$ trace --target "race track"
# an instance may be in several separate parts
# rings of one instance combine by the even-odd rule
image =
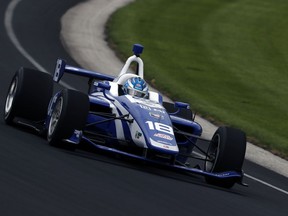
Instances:
[[[104,155],[78,150],[74,153],[49,146],[45,140],[20,128],[13,128],[5,125],[2,116],[0,122],[0,207],[1,215],[42,215],[126,215],[231,215],[262,215],[287,215],[288,211],[288,183],[287,178],[246,160],[243,168],[247,174],[244,181],[249,184],[248,188],[237,185],[229,191],[206,184],[202,177],[184,175],[108,155]],[[77,65],[64,49],[59,38],[61,16],[71,7],[81,0],[64,0],[60,1],[52,0],[2,0],[0,7],[1,22],[0,29],[0,105],[2,113],[6,93],[11,77],[19,66],[36,67],[30,62],[32,58],[48,72],[53,71],[57,57],[65,58],[70,64]],[[73,77],[66,77],[65,82],[77,89],[85,90],[87,86],[87,80]],[[17,2],[16,6],[11,14],[11,20],[7,19],[7,8],[10,2]],[[11,30],[19,43],[18,49],[11,41]],[[19,46],[23,48],[27,52],[19,52]],[[25,54],[31,56],[30,61]]]

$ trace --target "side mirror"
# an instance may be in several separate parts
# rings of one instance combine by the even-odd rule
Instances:
[[[98,83],[94,83],[94,86],[97,88],[101,88],[105,90],[110,90],[111,88],[111,87],[108,83],[100,82],[96,82]]]
[[[111,98],[107,95],[105,90],[110,90],[111,88],[110,84],[106,82],[95,82],[93,87],[99,91],[99,89],[103,89],[103,93],[104,97],[111,101],[113,101],[115,100]]]
[[[174,104],[175,108],[184,109],[190,109],[190,105],[188,103],[180,102],[175,102],[175,106]]]

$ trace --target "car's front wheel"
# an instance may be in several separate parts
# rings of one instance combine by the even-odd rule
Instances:
[[[236,171],[241,172],[246,150],[246,137],[245,133],[238,129],[233,128],[229,127],[219,127],[213,136],[208,149],[207,156],[207,160],[204,167],[205,171],[209,172],[213,172]],[[216,185],[221,187],[230,188],[235,184],[237,180],[233,179],[219,179],[214,177],[206,176],[206,181],[211,184]]]
[[[63,140],[68,139],[72,136],[75,130],[81,130],[84,128],[87,118],[89,110],[89,100],[88,95],[81,92],[69,89],[63,89],[58,95],[56,100],[52,106],[52,111],[50,116],[50,120],[48,125],[47,138],[50,145],[58,147],[66,147],[71,148],[75,147],[75,144],[70,144],[67,142],[63,142]]]

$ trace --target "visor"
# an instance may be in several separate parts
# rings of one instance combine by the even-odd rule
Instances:
[[[127,94],[129,94],[129,95],[143,98],[147,97],[148,93],[147,92],[139,91],[141,90],[131,89],[127,89]]]

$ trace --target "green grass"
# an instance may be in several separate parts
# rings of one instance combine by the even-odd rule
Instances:
[[[176,0],[137,0],[137,1],[117,11],[107,23],[108,40],[123,58],[131,55],[131,47],[133,43],[142,43],[145,48],[142,57],[145,64],[145,78],[174,99],[189,102],[192,108],[205,117],[211,118],[216,122],[241,128],[260,145],[283,156],[288,157],[288,15],[288,0]]]

